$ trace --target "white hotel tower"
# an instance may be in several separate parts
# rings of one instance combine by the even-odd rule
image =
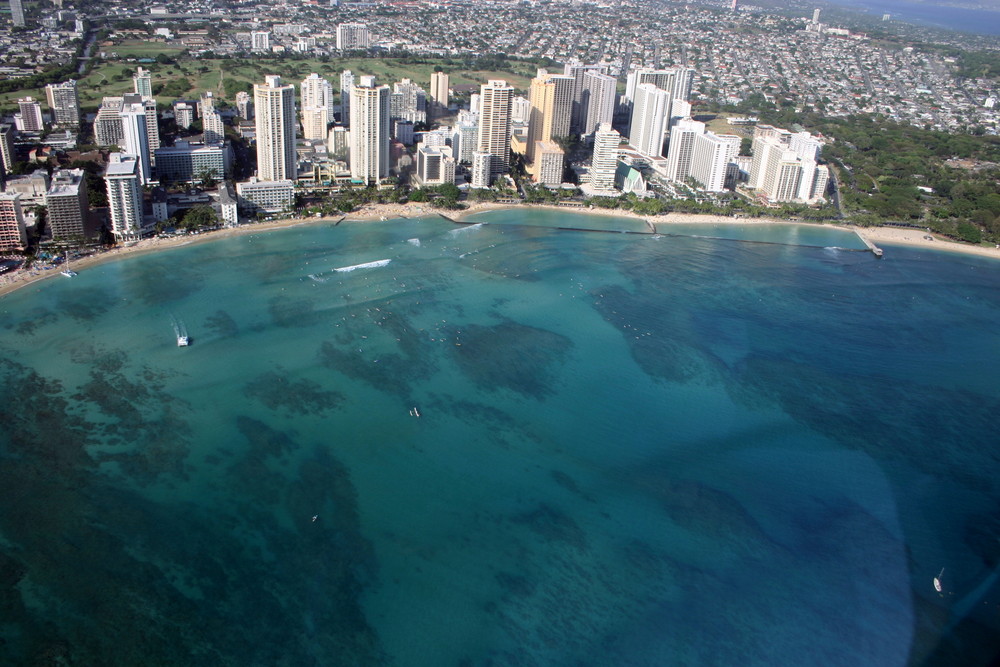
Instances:
[[[297,180],[296,145],[295,87],[291,85],[282,85],[280,76],[265,76],[265,84],[254,84],[254,100],[258,169],[258,178],[263,181]]]
[[[350,97],[350,167],[352,180],[356,182],[377,183],[389,175],[390,105],[390,88],[385,85],[377,86],[375,76],[361,76],[358,83],[352,86]]]

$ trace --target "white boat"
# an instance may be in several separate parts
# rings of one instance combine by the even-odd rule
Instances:
[[[185,347],[190,345],[190,340],[183,322],[178,320],[171,316],[172,324],[176,338],[178,348],[179,347]]]
[[[933,583],[935,590],[939,593],[943,592],[942,578],[943,576],[944,569],[943,567],[938,576],[934,577]]]
[[[189,346],[190,342],[188,336],[184,335],[177,335],[177,346],[180,347]]]
[[[65,260],[65,266],[64,270],[60,272],[62,276],[70,277],[74,277],[79,274],[73,270],[69,266],[69,262],[68,253],[66,253]]]

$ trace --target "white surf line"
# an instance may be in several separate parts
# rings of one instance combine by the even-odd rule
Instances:
[[[388,265],[391,261],[391,259],[384,259],[345,267],[334,268],[334,271],[339,272],[349,272],[357,269],[374,268],[382,267]]]

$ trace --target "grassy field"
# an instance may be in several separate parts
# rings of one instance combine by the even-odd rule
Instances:
[[[225,82],[231,81],[241,89],[251,91],[253,83],[262,83],[266,75],[278,74],[287,82],[297,84],[314,71],[330,81],[338,91],[340,73],[348,68],[356,75],[375,75],[379,83],[391,84],[403,78],[412,79],[429,91],[431,74],[442,61],[429,58],[418,64],[404,62],[399,59],[331,59],[328,63],[317,59],[255,59],[183,59],[174,64],[151,63],[142,65],[152,73],[154,87],[176,81],[188,80],[189,86],[172,94],[157,94],[158,102],[167,103],[179,98],[196,98],[207,89],[230,104],[235,102],[234,96],[226,94]],[[175,58],[180,49],[162,44],[127,40],[122,44],[99,49],[106,53],[116,53],[124,59],[111,61],[100,61],[78,85],[81,108],[84,112],[97,110],[102,97],[132,92],[132,76],[139,63],[127,62],[124,58],[154,57],[161,53]],[[451,85],[479,84],[491,79],[504,79],[521,92],[526,92],[536,69],[531,63],[511,62],[512,71],[467,70],[451,67],[444,68],[449,75]],[[0,94],[0,110],[13,111],[18,98],[28,94],[45,101],[44,88]]]

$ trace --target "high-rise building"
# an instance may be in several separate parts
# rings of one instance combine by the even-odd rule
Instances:
[[[5,171],[9,173],[12,169],[16,159],[14,144],[15,129],[13,125],[5,123],[0,125],[0,161]]]
[[[343,23],[337,25],[336,42],[337,49],[342,50],[360,50],[369,48],[370,42],[369,31],[367,25],[359,23]]]
[[[186,101],[176,101],[173,106],[173,111],[176,124],[180,129],[188,129],[194,121],[194,107]]]
[[[141,167],[136,155],[119,153],[112,153],[104,175],[107,191],[112,233],[119,242],[138,239],[144,230],[142,208]]]
[[[271,33],[268,31],[251,31],[251,49],[253,52],[266,53],[271,51]]]
[[[531,104],[528,98],[521,96],[515,96],[512,100],[512,106],[511,115],[512,123],[517,124],[525,124],[530,121],[531,113]]]
[[[407,78],[405,78],[394,84],[392,96],[390,102],[390,109],[391,117],[395,119],[409,120],[414,123],[427,123],[427,94],[419,85]]]
[[[123,134],[122,147],[126,153],[136,157],[139,168],[140,185],[144,185],[152,181],[151,168],[152,151],[150,150],[145,106],[139,96],[135,94],[125,94],[123,98],[123,104],[121,114]]]
[[[10,0],[10,6],[12,22],[15,27],[24,27],[26,24],[22,0]]]
[[[252,120],[254,116],[253,101],[250,95],[245,91],[239,91],[236,95],[236,105],[239,116],[245,120]]]
[[[683,183],[690,177],[695,147],[696,137],[705,133],[705,124],[691,119],[684,119],[677,124],[671,132],[667,156],[666,172],[665,176],[667,180]],[[724,177],[724,168],[722,176]]]
[[[510,156],[511,101],[513,97],[513,88],[503,80],[490,80],[480,88],[481,101],[480,122],[477,146],[478,152],[492,155],[489,178],[490,184],[497,175],[507,172]]]
[[[677,67],[668,69],[641,68],[628,73],[625,93],[623,97],[623,102],[630,103],[634,100],[636,87],[644,83],[650,83],[663,90],[670,92],[673,99],[686,101],[690,99],[695,71],[686,67]]]
[[[21,193],[0,193],[0,251],[21,250],[27,245],[27,238],[21,202]]]
[[[454,129],[452,136],[452,145],[456,159],[463,164],[472,164],[472,154],[476,149],[478,138],[478,116],[467,119],[459,120]]]
[[[602,123],[594,134],[594,146],[590,172],[590,186],[597,191],[613,191],[618,161],[618,153],[621,140],[621,135],[611,127],[611,123]]]
[[[642,154],[654,158],[661,157],[664,135],[669,117],[669,111],[671,94],[650,83],[644,83],[636,87],[631,118],[629,138],[629,145]]]
[[[265,77],[265,84],[254,84],[254,100],[258,169],[258,178],[263,181],[297,180],[296,139],[295,89],[293,85],[282,85],[280,76],[272,75]]]
[[[822,138],[812,136],[805,132],[795,133],[768,125],[758,125],[754,131],[753,154],[747,186],[756,190],[771,203],[795,201],[813,203],[824,200],[829,173],[827,168],[816,163],[822,146]]]
[[[153,97],[152,87],[151,78],[152,80],[151,72],[139,66],[137,72],[133,76],[134,92],[145,98],[149,98]]]
[[[351,90],[350,112],[351,116],[350,135],[350,166],[352,181],[369,184],[378,182],[389,175],[390,121],[390,88],[385,85],[376,85],[375,76],[361,76]]]
[[[345,70],[341,73],[340,80],[340,93],[341,111],[340,122],[346,127],[350,127],[350,109],[351,89],[354,83],[354,76],[351,70]]]
[[[581,134],[588,135],[594,132],[602,123],[610,123],[613,119],[616,98],[617,78],[592,70],[585,73],[583,79],[583,91],[581,101]]]
[[[59,125],[79,125],[79,106],[76,80],[71,80],[56,84],[48,84],[45,89],[48,104],[53,113],[53,122]]]
[[[100,146],[123,146],[123,130],[121,113],[123,105],[123,97],[104,97],[101,105],[98,110],[94,123],[95,142]]]
[[[329,81],[321,77],[316,73],[312,73],[300,83],[301,117],[304,138],[308,139],[325,140],[327,136],[327,127],[333,121],[335,106],[332,86]]]
[[[421,185],[426,186],[438,185],[455,182],[455,172],[456,162],[453,156],[452,148],[447,146],[427,146],[420,144],[417,151],[417,177]]]
[[[51,181],[46,197],[47,216],[48,226],[55,241],[75,239],[83,239],[85,235],[85,225],[89,207],[85,173],[83,169],[60,169],[53,172]]]
[[[44,128],[43,119],[40,104],[30,96],[18,99],[19,113],[15,115],[15,123],[19,131],[34,132],[41,132]]]
[[[712,192],[720,192],[724,190],[730,162],[735,157],[730,143],[724,135],[717,135],[711,132],[705,132],[695,136],[693,154],[689,176],[698,183],[706,190]],[[735,137],[738,143],[741,138]],[[670,140],[673,141],[673,133]]]
[[[160,142],[158,113],[155,99],[151,97],[143,97],[142,101],[145,113],[145,117],[147,133],[147,138],[151,160],[151,164],[155,165],[154,151],[160,147],[161,141]]]
[[[577,61],[572,61],[564,65],[564,75],[573,76],[573,92],[570,122],[570,131],[578,134],[587,117],[583,106],[584,78],[587,72],[592,71],[599,73],[605,73],[606,67],[602,65],[587,65]]]
[[[479,114],[480,110],[480,104],[481,102],[479,93],[472,93],[470,96],[470,112]]]
[[[527,160],[530,164],[534,159],[534,152],[537,142],[550,140],[556,137],[567,137],[570,131],[570,118],[572,109],[574,77],[565,75],[553,75],[540,68],[529,89],[529,128],[527,142]]]
[[[435,72],[431,74],[430,91],[430,96],[439,113],[447,110],[449,102],[449,75],[443,72]]]
[[[223,121],[220,113],[213,108],[203,113],[202,119],[203,127],[203,142],[206,144],[216,144],[225,142],[225,130]]]
[[[471,163],[471,179],[470,184],[472,188],[480,189],[489,187],[491,183],[492,167],[493,156],[490,153],[478,151],[473,151]]]

